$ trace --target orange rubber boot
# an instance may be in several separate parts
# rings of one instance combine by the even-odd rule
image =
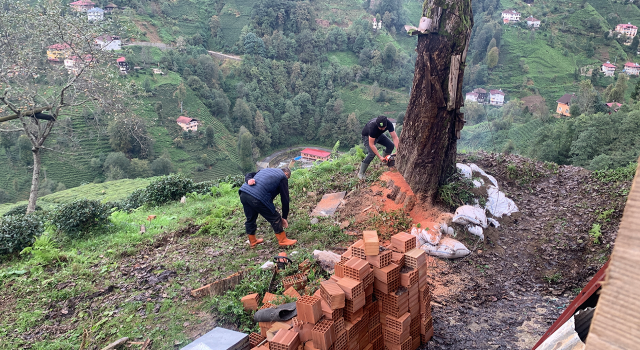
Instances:
[[[250,248],[254,249],[257,244],[261,244],[263,243],[263,239],[256,239],[256,236],[254,235],[248,235],[250,244]]]
[[[285,231],[282,232],[276,235],[277,239],[280,246],[290,246],[294,245],[297,241],[298,240],[292,240],[287,238],[286,235]]]

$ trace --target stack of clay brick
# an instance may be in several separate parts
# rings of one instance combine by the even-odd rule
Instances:
[[[430,302],[431,296],[427,281],[426,254],[416,247],[416,237],[406,233],[400,233],[391,237],[391,244],[388,248],[380,247],[377,232],[365,231],[362,239],[354,243],[342,256],[341,261],[335,265],[335,273],[329,280],[321,282],[320,288],[313,296],[303,295],[296,300],[297,317],[285,322],[261,324],[262,335],[253,333],[249,341],[256,350],[414,350],[431,338],[433,334]]]

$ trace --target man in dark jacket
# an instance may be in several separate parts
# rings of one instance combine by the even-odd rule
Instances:
[[[377,156],[382,162],[386,161],[385,157],[391,154],[395,148],[397,149],[399,144],[399,140],[392,123],[388,121],[387,117],[383,116],[379,116],[371,120],[364,126],[362,133],[362,142],[368,154],[366,158],[362,161],[358,175],[359,179],[363,180],[365,177],[365,173],[371,161]],[[380,155],[375,145],[376,143],[385,146],[384,156]],[[393,142],[383,134],[388,130],[393,140]]]
[[[281,169],[267,168],[254,173],[245,174],[245,182],[241,187],[239,191],[240,199],[243,206],[246,218],[245,227],[249,239],[251,249],[258,244],[263,243],[263,239],[257,239],[255,235],[257,228],[256,220],[259,214],[265,218],[271,225],[276,235],[280,246],[290,246],[296,243],[297,240],[287,239],[284,229],[288,227],[287,219],[289,211],[289,198],[288,179],[291,174],[290,169],[286,168]],[[272,200],[280,193],[283,215],[281,216],[276,210]]]

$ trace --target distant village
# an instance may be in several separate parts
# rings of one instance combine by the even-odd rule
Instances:
[[[477,88],[470,92],[465,94],[465,101],[473,101],[485,105],[500,106],[504,105],[505,93],[501,89],[488,91],[482,88]],[[623,36],[626,38],[624,45],[630,45],[634,37],[637,35],[638,27],[629,23],[624,24],[618,24],[610,34],[617,33],[618,37]],[[571,116],[570,113],[571,100],[575,97],[575,93],[567,93],[556,101],[557,105],[555,112],[560,116]],[[508,24],[520,22],[522,14],[512,9],[507,9],[501,13],[504,24]],[[640,76],[640,64],[633,62],[626,62],[622,67],[620,72],[632,76]],[[614,77],[619,67],[608,61],[603,63],[600,69],[605,77]],[[525,19],[527,27],[534,28],[539,28],[542,22],[531,15]],[[617,111],[622,105],[621,103],[614,102],[605,104],[612,111]],[[531,4],[533,0],[524,2]],[[639,50],[636,55],[640,55]]]

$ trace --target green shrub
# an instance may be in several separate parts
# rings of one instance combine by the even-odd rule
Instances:
[[[142,206],[146,203],[146,189],[137,189],[132,192],[127,198],[119,202],[115,205],[119,210],[130,211],[138,208]]]
[[[42,234],[44,229],[43,226],[42,217],[39,215],[29,214],[31,215],[16,215],[3,217],[0,223],[0,254],[6,254],[21,250],[29,246],[34,242],[36,238]]]
[[[102,228],[108,224],[111,208],[107,205],[95,200],[89,200],[83,199],[59,206],[53,215],[51,221],[58,231],[63,233],[72,238],[79,238],[93,230]]]
[[[3,213],[3,217],[13,216],[18,215],[25,215],[26,213],[27,208],[27,204],[22,204],[24,205],[18,205],[12,208],[4,214]],[[36,205],[36,211],[41,211],[42,209],[40,206]]]
[[[145,190],[146,194],[145,199],[146,204],[154,206],[177,200],[188,193],[193,192],[195,187],[193,181],[181,174],[171,174],[173,175],[164,176],[148,185]]]

